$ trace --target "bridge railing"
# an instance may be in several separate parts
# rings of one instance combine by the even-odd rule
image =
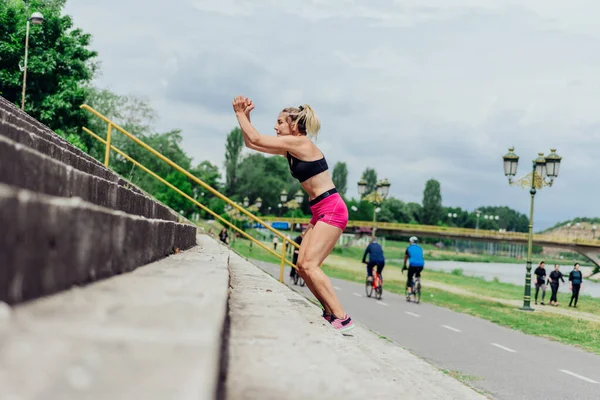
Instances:
[[[264,220],[256,216],[241,206],[209,185],[130,133],[111,120],[88,105],[85,104],[80,107],[89,112],[103,121],[107,123],[107,131],[106,140],[101,137],[86,127],[82,127],[83,131],[87,133],[97,140],[105,145],[105,152],[104,165],[109,168],[111,150],[120,155],[189,201],[221,222],[266,251],[280,259],[280,275],[279,279],[282,283],[285,263],[293,268],[297,267],[286,258],[286,244],[289,243],[299,249],[299,245],[294,241],[287,238],[284,234],[268,225]],[[135,143],[148,151],[205,189],[212,194],[221,199],[248,218],[263,226],[281,239],[283,244],[281,253],[279,254],[272,250],[256,239],[208,208],[161,177],[122,151],[111,144],[112,133],[113,129],[118,131],[130,139]]]
[[[495,230],[489,230],[427,225],[420,225],[400,223],[378,222],[349,220],[347,228],[358,227],[367,227],[380,229],[429,233],[433,234],[437,233],[442,234],[477,238],[506,239],[528,240],[528,233],[518,232],[502,232]],[[600,240],[577,238],[567,238],[562,236],[543,234],[533,234],[533,241],[544,242],[560,245],[578,245],[600,247]],[[275,221],[301,223],[308,223],[310,219],[296,218],[292,218],[264,217],[263,220],[271,222]]]

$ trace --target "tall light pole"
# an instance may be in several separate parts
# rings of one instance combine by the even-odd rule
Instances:
[[[29,34],[30,30],[30,23],[37,25],[43,24],[44,19],[43,15],[38,12],[34,12],[31,17],[27,19],[26,32],[25,53],[25,57],[23,71],[23,77],[22,98],[22,102],[21,109],[24,110],[25,100],[26,84],[28,57]]]
[[[376,217],[377,207],[387,198],[391,184],[389,183],[387,179],[385,179],[377,184],[377,189],[363,198],[368,201],[374,205],[373,218],[373,222],[372,237],[375,237],[376,225]],[[358,194],[362,197],[366,191],[367,183],[363,177],[358,183]]]
[[[514,148],[511,147],[506,155],[503,156],[504,166],[504,172],[509,181],[509,185],[515,185],[523,187],[529,187],[531,196],[530,207],[528,245],[527,261],[526,266],[526,274],[523,306],[520,310],[529,311],[533,311],[530,305],[531,295],[531,277],[533,226],[534,198],[537,190],[545,186],[552,186],[554,179],[558,177],[559,169],[562,158],[556,154],[556,149],[551,149],[551,153],[545,157],[543,153],[539,153],[539,157],[532,161],[532,172],[513,182],[513,178],[516,174],[519,157],[514,152]]]
[[[294,200],[287,201],[288,195],[287,190],[283,189],[280,195],[280,199],[284,206],[292,211],[291,222],[291,231],[294,232],[294,226],[295,210],[301,207],[302,203],[303,203],[305,194],[302,190],[298,190],[294,196]]]

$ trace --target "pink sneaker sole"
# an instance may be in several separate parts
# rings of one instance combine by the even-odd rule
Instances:
[[[331,323],[331,324],[335,329],[341,332],[345,332],[350,330],[354,328],[355,326],[350,316],[347,315],[345,319],[336,318],[335,317]]]

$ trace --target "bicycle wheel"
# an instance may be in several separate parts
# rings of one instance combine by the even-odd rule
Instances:
[[[417,281],[416,285],[415,286],[415,301],[417,304],[420,303],[421,293],[421,286],[420,281]]]
[[[373,288],[372,283],[369,279],[369,277],[367,277],[366,281],[366,285],[365,290],[366,288],[366,293],[367,297],[371,297],[373,292]]]
[[[383,283],[379,274],[378,274],[374,277],[375,281],[375,289],[376,299],[381,300],[382,296],[382,287]]]

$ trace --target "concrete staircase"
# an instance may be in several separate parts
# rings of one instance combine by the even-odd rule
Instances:
[[[0,237],[0,301],[15,304],[132,270],[181,250],[188,249],[196,244],[196,226],[178,222],[178,215],[54,133],[48,128],[0,97],[0,226],[2,230]]]

